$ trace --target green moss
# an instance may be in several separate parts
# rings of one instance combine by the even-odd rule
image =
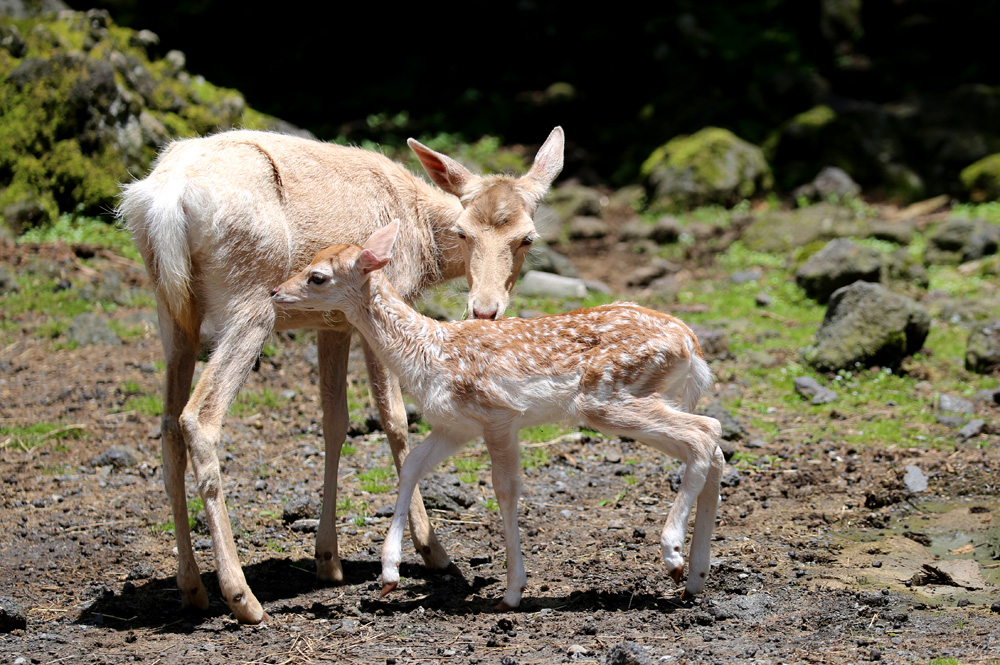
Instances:
[[[0,206],[0,214],[16,235],[28,227],[53,221],[63,211],[96,215],[114,208],[121,182],[147,170],[164,138],[194,136],[242,125],[258,128],[273,126],[274,119],[248,108],[239,92],[211,85],[200,77],[176,77],[175,65],[164,60],[150,61],[143,49],[130,43],[134,31],[110,23],[99,34],[92,31],[82,13],[14,20],[0,16],[0,24],[14,26],[23,38],[27,49],[16,58],[7,49],[0,49]],[[167,135],[150,136],[144,129],[148,124],[164,126]],[[141,126],[138,120],[140,113],[149,116]]]
[[[837,117],[836,113],[828,106],[824,105],[819,105],[797,115],[792,119],[791,123],[795,125],[814,127],[821,127],[835,121]]]
[[[668,206],[672,203],[696,204],[711,203],[732,204],[770,189],[773,185],[773,177],[761,150],[725,129],[709,126],[694,134],[675,137],[652,152],[640,169],[640,174],[653,188],[657,197]]]
[[[963,169],[960,174],[960,179],[974,202],[983,202],[989,200],[1000,199],[1000,152],[984,158]]]

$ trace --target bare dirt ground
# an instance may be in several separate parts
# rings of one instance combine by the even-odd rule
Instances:
[[[340,543],[347,585],[330,587],[316,582],[312,562],[314,533],[294,529],[282,516],[286,506],[320,496],[323,458],[317,383],[310,333],[277,337],[243,392],[270,396],[228,417],[220,451],[229,506],[247,579],[272,619],[257,627],[237,625],[218,594],[210,543],[201,525],[196,532],[197,556],[213,603],[205,614],[183,612],[174,583],[175,554],[159,464],[159,418],[134,407],[134,393],[156,394],[162,376],[160,344],[154,326],[118,346],[89,345],[63,350],[37,335],[30,313],[16,319],[22,332],[5,332],[0,350],[0,417],[5,427],[58,422],[63,429],[28,445],[16,435],[0,441],[0,596],[24,610],[26,628],[5,613],[0,646],[1,663],[505,663],[922,663],[950,657],[961,663],[1000,662],[1000,615],[990,607],[1000,599],[989,543],[995,538],[1000,457],[997,441],[945,450],[897,449],[873,445],[855,449],[838,442],[837,430],[859,426],[849,418],[831,423],[827,440],[802,440],[793,418],[781,423],[781,436],[753,442],[756,463],[733,466],[723,490],[707,593],[684,602],[660,562],[658,535],[672,500],[676,464],[635,443],[575,433],[525,447],[535,461],[526,471],[520,516],[529,585],[521,608],[501,615],[491,610],[503,592],[503,542],[499,513],[491,509],[488,467],[460,474],[454,459],[439,469],[426,493],[439,536],[464,574],[464,580],[427,573],[406,548],[399,591],[379,599],[378,557],[395,491],[364,491],[359,477],[367,470],[391,465],[385,437],[360,425],[340,468]],[[140,288],[146,283],[140,266],[100,254],[85,266],[68,247],[36,250],[59,263],[69,280],[98,276],[112,266]],[[910,494],[903,481],[906,465],[919,465],[930,483],[919,495]],[[25,269],[27,249],[6,249],[1,259],[14,271]],[[133,324],[151,312],[121,306],[108,317]],[[101,455],[116,447],[131,449],[132,459]],[[484,460],[482,446],[473,446],[461,458]]]

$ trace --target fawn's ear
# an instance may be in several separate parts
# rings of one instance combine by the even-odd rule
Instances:
[[[364,244],[362,253],[358,256],[356,263],[362,270],[362,274],[368,274],[385,266],[391,258],[391,251],[398,233],[399,219],[395,219],[384,227],[377,229]]]

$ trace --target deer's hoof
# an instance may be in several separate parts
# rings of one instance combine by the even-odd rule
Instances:
[[[391,582],[384,584],[381,590],[380,597],[385,597],[390,593],[397,588],[399,582]]]
[[[461,570],[454,562],[450,562],[449,565],[439,570],[442,575],[449,575],[457,578],[464,581],[465,577]]]
[[[669,573],[675,584],[680,584],[683,573],[683,569],[684,569],[683,565],[677,568],[676,568]]]

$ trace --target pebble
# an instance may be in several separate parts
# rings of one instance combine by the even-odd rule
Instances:
[[[577,644],[572,644],[567,649],[567,653],[572,656],[573,655],[583,655],[589,652],[587,649],[581,645]]]
[[[926,490],[928,486],[928,482],[927,478],[920,468],[914,465],[909,465],[904,467],[906,472],[902,482],[912,494]]]
[[[983,432],[986,426],[985,421],[980,419],[973,419],[964,425],[958,433],[958,437],[961,439],[965,439],[972,438]]]

